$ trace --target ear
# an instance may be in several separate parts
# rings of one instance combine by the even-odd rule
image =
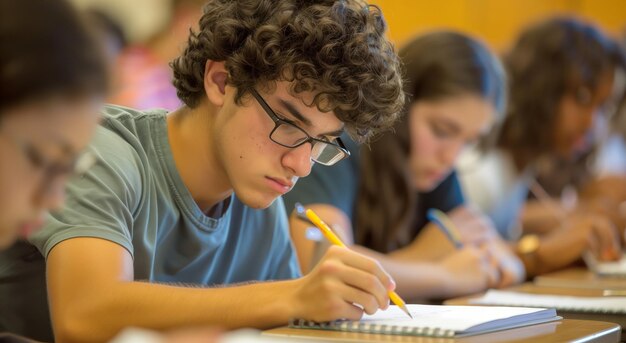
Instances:
[[[228,74],[227,70],[225,68],[224,62],[219,62],[208,60],[205,65],[204,80],[204,85],[205,93],[210,103],[219,107],[223,105],[225,100],[225,91]]]

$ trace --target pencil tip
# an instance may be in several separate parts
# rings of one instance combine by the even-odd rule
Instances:
[[[413,318],[413,317],[409,311],[408,310],[406,306],[402,306],[401,308],[412,320]]]

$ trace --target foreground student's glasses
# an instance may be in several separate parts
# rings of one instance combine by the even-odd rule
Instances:
[[[57,178],[61,176],[79,176],[83,174],[96,163],[97,159],[94,154],[86,150],[77,155],[73,160],[63,164],[49,160],[31,144],[11,136],[9,137],[17,146],[28,161],[34,168],[41,170],[43,177],[41,186],[43,190],[49,190],[52,186]]]
[[[279,118],[276,114],[256,90],[252,89],[251,93],[274,122],[275,126],[269,136],[272,141],[282,146],[290,148],[295,148],[310,142],[312,146],[311,158],[314,162],[329,166],[333,165],[343,159],[347,158],[350,154],[339,137],[333,142],[312,137],[304,130],[288,120]]]

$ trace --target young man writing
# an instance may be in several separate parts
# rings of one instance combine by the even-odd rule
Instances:
[[[11,268],[17,275],[2,275],[19,287],[45,287],[40,265],[46,264],[48,300],[55,336],[58,341],[107,340],[127,325],[161,330],[190,325],[217,325],[228,328],[251,327],[263,328],[286,324],[291,317],[315,320],[354,319],[388,305],[387,291],[396,286],[375,261],[346,249],[331,249],[317,269],[301,279],[287,231],[287,219],[279,196],[289,191],[298,178],[308,175],[313,161],[329,165],[349,156],[337,138],[345,129],[362,140],[391,125],[404,102],[396,55],[384,35],[384,21],[378,9],[358,1],[248,1],[212,0],[206,5],[198,33],[191,33],[186,50],[172,63],[175,87],[186,106],[166,115],[164,111],[137,112],[126,108],[108,107],[91,147],[99,162],[84,175],[69,182],[67,208],[50,216],[48,225],[30,240],[43,256],[25,246],[0,259],[0,265],[23,264],[23,268]],[[35,311],[46,311],[46,299],[24,299],[24,305]],[[42,323],[19,323],[27,336]],[[19,292],[4,292],[0,297],[19,297]]]

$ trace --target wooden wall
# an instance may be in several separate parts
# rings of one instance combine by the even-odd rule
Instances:
[[[370,2],[381,7],[389,25],[389,36],[397,45],[401,45],[408,39],[419,33],[442,28],[452,28],[473,34],[483,39],[497,51],[505,51],[517,35],[526,25],[550,16],[560,14],[572,14],[593,22],[615,37],[624,36],[626,29],[626,0],[370,0]]]

